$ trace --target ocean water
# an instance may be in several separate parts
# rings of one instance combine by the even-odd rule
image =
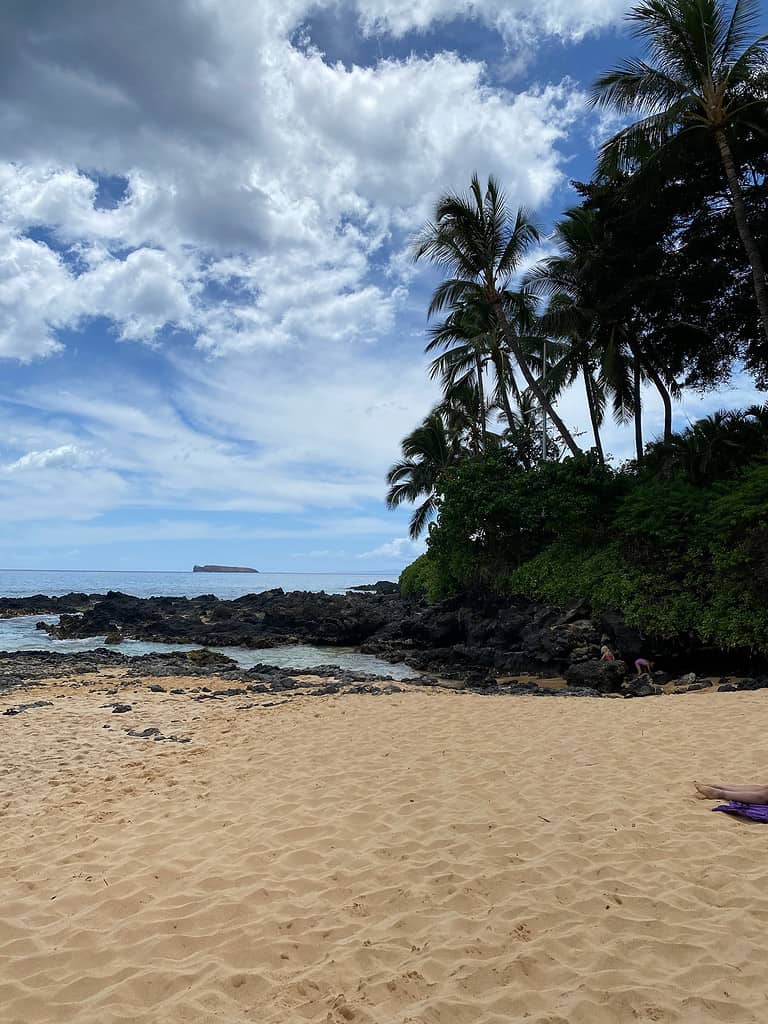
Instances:
[[[0,596],[58,595],[73,592],[99,593],[116,590],[142,597],[153,596],[193,596],[212,593],[224,599],[280,587],[287,590],[306,590],[342,593],[349,587],[386,578],[380,574],[231,574],[84,572],[60,572],[0,570]],[[242,668],[249,668],[260,662],[287,668],[305,668],[320,664],[332,664],[343,668],[388,676],[395,680],[413,676],[414,670],[403,664],[391,664],[373,656],[361,654],[352,648],[316,647],[309,645],[291,645],[272,649],[257,650],[235,647],[210,648],[233,658]],[[38,621],[56,622],[58,617],[49,614],[0,619],[0,651],[57,651],[62,653],[92,650],[103,645],[103,637],[67,640],[57,640],[35,626]],[[111,649],[130,655],[190,650],[200,645],[156,643],[129,640]]]
[[[0,569],[0,596],[9,597],[30,596],[36,594],[56,596],[71,592],[104,593],[110,590],[118,591],[140,597],[161,596],[195,596],[210,594],[223,598],[234,598],[251,593],[256,593],[280,587],[286,590],[324,591],[328,593],[342,593],[350,587],[386,579],[396,580],[396,576],[376,573],[282,573],[234,574],[180,572],[144,572],[57,570],[12,570]]]
[[[416,672],[404,664],[392,664],[370,655],[365,655],[346,647],[317,647],[310,645],[288,645],[272,649],[256,650],[237,647],[211,647],[210,649],[231,657],[243,668],[251,668],[259,662],[286,668],[305,668],[323,664],[331,664],[343,668],[401,679],[414,676]],[[35,629],[37,621],[56,622],[58,616],[37,615],[0,619],[0,651],[21,651],[70,652],[87,651],[104,646],[103,637],[63,640],[52,638],[44,631]],[[200,645],[186,644],[173,644],[127,640],[109,649],[131,656],[146,654],[192,650]]]

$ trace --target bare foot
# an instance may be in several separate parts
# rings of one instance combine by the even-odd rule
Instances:
[[[721,799],[721,791],[716,787],[696,782],[693,783],[695,787],[702,798],[714,800]]]

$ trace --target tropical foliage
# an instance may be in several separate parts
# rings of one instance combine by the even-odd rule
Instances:
[[[713,390],[729,381],[735,367],[750,372],[759,387],[768,385],[768,36],[757,30],[762,7],[756,0],[639,0],[627,18],[646,52],[607,71],[593,85],[593,104],[617,115],[624,126],[600,147],[592,182],[573,183],[579,202],[563,213],[540,259],[542,236],[531,214],[510,201],[495,178],[473,177],[466,193],[446,192],[413,242],[413,258],[431,263],[442,275],[428,308],[430,373],[442,386],[443,399],[403,444],[403,458],[390,469],[388,504],[416,503],[410,535],[428,534],[428,551],[403,573],[402,590],[435,598],[467,588],[499,588],[561,602],[577,597],[624,611],[629,621],[667,637],[697,636],[705,641],[768,651],[768,406],[716,414],[673,432],[674,404],[684,389]],[[634,425],[634,460],[614,469],[603,437],[609,419]],[[582,395],[589,432],[577,434],[557,406],[572,387]],[[647,395],[656,393],[664,411],[663,431],[648,438]]]
[[[695,639],[723,647],[743,647],[768,655],[768,409],[768,405],[742,414],[718,414],[694,424],[666,446],[662,443],[648,449],[642,468],[631,464],[619,470],[599,464],[595,453],[542,464],[530,472],[508,462],[501,451],[459,462],[443,476],[437,501],[439,516],[430,533],[427,553],[403,574],[405,590],[434,600],[459,591],[496,591],[521,594],[559,604],[586,598],[595,609],[622,609],[628,622],[669,641],[685,642]]]
[[[685,148],[691,134],[706,134],[719,153],[740,238],[751,267],[756,298],[765,333],[768,338],[768,287],[763,259],[749,222],[742,183],[744,169],[733,149],[740,132],[765,136],[768,123],[765,76],[768,59],[768,35],[755,36],[755,27],[761,8],[759,0],[736,0],[729,13],[721,0],[644,0],[628,14],[636,35],[645,42],[649,60],[629,60],[599,78],[594,86],[594,102],[626,115],[640,114],[640,119],[615,135],[602,149],[598,168],[609,176],[618,169],[642,172],[646,164],[664,162],[671,150]]]

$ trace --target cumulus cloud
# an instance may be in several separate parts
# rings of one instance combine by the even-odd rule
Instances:
[[[198,285],[194,272],[190,272],[181,259],[173,259],[168,253],[148,248],[141,248],[120,259],[107,254],[98,259],[90,270],[74,279],[71,290],[76,309],[83,315],[101,315],[110,318],[118,325],[122,339],[151,341],[166,325],[182,328],[193,328],[193,304]]]
[[[426,551],[426,544],[423,540],[413,541],[406,537],[398,537],[382,544],[371,550],[363,552],[356,557],[361,560],[367,560],[376,559],[401,563],[412,560]]]
[[[13,358],[26,362],[38,357],[45,357],[63,348],[56,336],[56,327],[68,318],[59,303],[67,304],[66,294],[70,283],[69,275],[59,256],[47,246],[32,239],[9,235],[0,229],[0,357]]]
[[[11,312],[0,340],[0,355],[30,360],[57,351],[59,328],[75,327],[90,315],[110,318],[120,339],[154,341],[166,326],[189,332],[203,352],[216,355],[338,337],[365,341],[383,337],[395,324],[408,274],[384,284],[376,274],[379,264],[399,268],[390,258],[444,187],[464,187],[473,169],[498,173],[518,201],[533,206],[546,200],[563,178],[560,144],[584,110],[584,96],[567,80],[514,93],[490,85],[483,63],[448,53],[379,62],[374,68],[329,64],[316,49],[292,45],[291,32],[318,4],[303,0],[255,5],[245,0],[173,0],[161,5],[139,0],[129,8],[113,0],[84,9],[74,0],[54,5],[13,1],[4,8],[3,20],[18,45],[5,53],[0,80],[0,216],[20,249],[30,231],[43,227],[49,234],[5,267]],[[383,20],[400,32],[407,12],[396,4],[363,4],[354,11],[366,25]],[[425,13],[428,22],[457,14],[478,14],[472,5],[434,3]],[[115,202],[103,202],[103,176],[118,177],[124,187]],[[42,287],[52,300],[35,309],[15,292],[39,293]],[[557,30],[539,19],[541,32]]]
[[[92,466],[100,460],[104,453],[72,444],[64,444],[56,448],[29,452],[3,468],[6,473],[15,473],[33,470],[55,468],[87,468]]]
[[[412,31],[424,31],[436,23],[449,21],[459,18],[475,18],[500,31],[510,42],[519,44],[544,35],[572,40],[579,39],[587,33],[619,22],[629,6],[625,0],[549,0],[545,3],[531,3],[527,0],[424,0],[417,4],[404,0],[356,0],[355,5],[362,24],[368,32],[386,31],[398,37]]]
[[[104,0],[96,5],[70,0],[5,0],[0,18],[0,355],[25,363],[56,355],[49,368],[13,369],[25,382],[12,407],[1,405],[0,516],[33,541],[71,546],[212,537],[293,539],[313,537],[312,549],[402,562],[420,551],[405,539],[408,511],[383,512],[384,475],[403,437],[437,398],[422,364],[424,302],[406,254],[408,237],[443,189],[465,187],[473,170],[499,175],[513,200],[534,207],[548,201],[564,180],[573,129],[583,127],[585,97],[569,79],[501,88],[481,60],[427,46],[422,55],[363,67],[331,62],[295,32],[317,10],[396,36],[463,16],[480,19],[503,35],[498,48],[510,60],[545,35],[566,40],[615,21],[623,3],[576,0],[527,5],[518,0],[428,0],[418,5],[392,0]],[[149,356],[158,378],[132,377],[100,354],[91,372],[91,350],[113,338],[164,347]],[[62,346],[68,331],[90,331],[79,363]],[[93,521],[115,509],[147,520],[109,525]],[[571,423],[582,413],[565,406]],[[229,514],[242,525],[221,524]]]

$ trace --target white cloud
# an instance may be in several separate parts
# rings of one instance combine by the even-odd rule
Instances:
[[[372,502],[383,511],[377,522],[389,530],[398,521],[383,510],[386,470],[396,454],[400,439],[425,413],[436,397],[419,357],[404,367],[380,353],[339,342],[303,351],[301,360],[276,358],[268,351],[206,364],[189,357],[174,360],[175,386],[171,396],[163,385],[115,373],[66,387],[29,389],[10,407],[0,405],[0,434],[9,450],[2,462],[13,480],[13,488],[0,489],[0,515],[7,521],[39,520],[52,514],[47,491],[55,468],[59,493],[56,513],[66,517],[88,493],[87,509],[106,512],[115,506],[186,510],[190,508],[249,514],[311,516],[343,509],[350,522],[368,530],[367,517],[359,518]],[[109,485],[100,498],[93,483],[99,471],[112,473],[122,489]],[[393,380],[393,367],[397,367],[397,387]]]
[[[55,328],[63,320],[60,302],[66,303],[66,294],[69,284],[69,275],[60,258],[45,245],[27,238],[13,237],[0,229],[0,357],[13,358],[26,362],[37,357],[44,357],[59,351],[62,347],[55,334]]]
[[[16,473],[31,470],[55,468],[85,468],[90,467],[99,462],[105,453],[71,444],[64,444],[56,448],[39,451],[30,451],[15,461],[2,468],[6,473]]]
[[[160,330],[167,325],[182,328],[194,328],[193,301],[199,286],[196,275],[181,256],[174,259],[169,253],[142,247],[121,259],[104,254],[98,258],[93,267],[72,281],[71,292],[75,307],[82,315],[99,315],[108,317],[118,325],[121,339],[152,341]]]
[[[0,357],[13,358],[25,362],[61,351],[63,346],[56,333],[60,327],[76,328],[85,316],[104,316],[114,322],[121,338],[151,342],[166,325],[194,328],[193,304],[199,285],[196,271],[183,256],[146,248],[139,249],[117,259],[100,247],[88,246],[81,251],[82,272],[78,273],[56,252],[43,242],[20,236],[10,236],[0,229]]]
[[[376,559],[400,562],[411,561],[426,551],[426,544],[424,540],[413,541],[405,537],[399,537],[386,542],[371,550],[357,555],[358,559],[367,560]]]
[[[628,6],[626,0],[550,0],[531,3],[527,0],[422,0],[417,5],[410,0],[356,0],[356,6],[363,25],[371,33],[387,31],[399,37],[412,30],[423,31],[438,22],[444,22],[463,17],[475,18],[502,32],[510,42],[520,44],[542,35],[556,36],[565,39],[578,39],[588,32],[619,23]]]
[[[95,315],[112,319],[120,338],[153,341],[166,325],[188,330],[204,353],[221,354],[339,338],[368,341],[384,336],[396,326],[407,274],[387,286],[379,269],[425,215],[440,190],[465,186],[473,170],[500,175],[516,200],[533,206],[547,199],[563,178],[559,147],[584,110],[584,95],[569,81],[514,93],[490,86],[482,63],[447,53],[380,62],[376,67],[329,65],[317,51],[291,46],[290,33],[318,3],[253,4],[244,0],[173,0],[161,5],[139,0],[128,8],[110,0],[85,10],[73,0],[52,6],[11,5],[19,45],[8,59],[0,113],[0,217],[22,258],[6,269],[9,314],[0,337],[0,355],[28,360],[57,351],[57,331]],[[401,25],[406,9],[385,3],[359,6],[360,18]],[[104,207],[95,176],[119,176],[126,187],[118,202]],[[42,225],[66,256],[19,236]],[[451,4],[432,3],[428,20],[451,15]],[[557,26],[535,19],[539,31],[558,32]],[[460,3],[453,13],[477,13]],[[29,296],[52,296],[36,306]]]

